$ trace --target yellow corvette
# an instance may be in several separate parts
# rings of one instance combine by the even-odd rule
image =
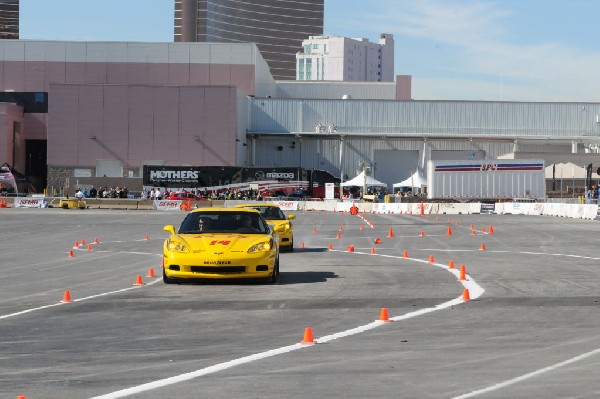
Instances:
[[[279,242],[281,250],[285,250],[292,252],[294,247],[293,246],[294,239],[293,234],[293,226],[291,220],[297,217],[293,214],[289,214],[286,218],[286,216],[277,205],[265,203],[256,204],[243,204],[234,206],[237,208],[251,208],[260,212],[264,219],[275,226],[282,226],[283,230],[279,235]]]
[[[256,210],[235,208],[199,208],[187,214],[177,232],[172,224],[163,228],[172,235],[164,241],[163,256],[163,281],[167,284],[176,282],[180,279],[233,279],[252,278],[265,279],[274,284],[279,276],[279,257],[278,232],[284,231],[284,227],[274,226],[272,230],[265,220]]]

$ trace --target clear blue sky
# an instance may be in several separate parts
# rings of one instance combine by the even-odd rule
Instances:
[[[600,30],[597,26],[600,15],[600,0],[325,0],[325,34],[353,37],[364,37],[376,43],[381,32],[394,34],[396,57],[395,62],[396,74],[413,75],[413,98],[427,100],[590,101],[600,102]],[[173,0],[20,0],[20,35],[22,39],[74,40],[173,41]]]

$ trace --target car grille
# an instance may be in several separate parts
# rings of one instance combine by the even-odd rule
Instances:
[[[190,269],[191,272],[207,274],[230,274],[245,273],[245,266],[221,266],[217,267],[205,266],[191,266]]]

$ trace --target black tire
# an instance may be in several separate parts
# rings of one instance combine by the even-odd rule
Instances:
[[[62,209],[68,209],[69,205],[68,207],[68,204],[64,203],[62,206]]]
[[[163,282],[166,284],[171,284],[175,283],[175,279],[171,278],[166,275],[164,267],[163,268]]]
[[[278,255],[275,262],[272,275],[269,277],[268,282],[271,284],[276,284],[279,278],[279,255]]]

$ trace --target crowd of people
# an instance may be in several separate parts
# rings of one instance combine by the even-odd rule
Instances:
[[[129,198],[129,191],[127,187],[110,187],[112,188],[105,187],[101,187],[97,189],[93,186],[89,189],[90,190],[77,188],[76,191],[75,197],[80,199],[87,198]]]

